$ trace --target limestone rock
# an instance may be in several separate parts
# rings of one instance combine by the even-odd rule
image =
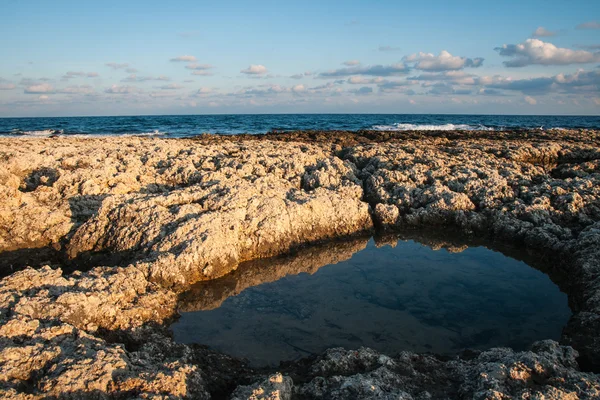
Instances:
[[[232,400],[290,400],[292,397],[292,391],[293,383],[290,377],[278,373],[271,376],[259,383],[249,386],[239,386],[234,392],[231,397]]]
[[[20,399],[58,398],[206,398],[231,394],[243,375],[245,386],[233,391],[237,398],[301,397],[306,398],[474,398],[485,399],[526,398],[600,398],[599,376],[579,369],[600,369],[600,132],[591,130],[507,132],[300,132],[238,137],[203,136],[196,140],[171,140],[156,138],[0,138],[0,251],[19,259],[21,250],[51,246],[60,256],[55,266],[0,272],[8,276],[0,281],[0,397]],[[383,355],[369,349],[331,349],[314,359],[301,361],[265,381],[265,371],[256,372],[240,361],[204,348],[173,343],[164,327],[177,316],[179,295],[194,282],[215,279],[235,270],[241,262],[285,253],[313,243],[370,230],[375,226],[380,231],[401,231],[409,227],[450,227],[472,237],[490,238],[497,242],[521,246],[549,258],[548,273],[567,277],[561,283],[575,312],[559,343],[540,341],[525,353],[499,348],[448,360],[424,354]],[[277,271],[267,274],[241,269],[239,285],[229,285],[220,295],[203,290],[201,300],[182,302],[183,307],[211,307],[247,286],[285,274],[316,270],[319,266],[347,256],[364,243],[359,240],[330,252],[309,250],[292,262],[273,263]],[[430,244],[460,251],[465,245],[425,240]],[[104,253],[122,261],[85,264],[85,260],[101,260]]]

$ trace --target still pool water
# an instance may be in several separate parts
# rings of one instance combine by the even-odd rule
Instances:
[[[373,240],[364,239],[309,248],[292,255],[242,264],[231,275],[212,281],[198,284],[182,296],[180,304],[181,318],[171,327],[177,341],[188,343],[200,343],[233,356],[246,358],[255,366],[277,365],[280,361],[297,359],[321,352],[330,347],[343,347],[349,349],[367,346],[388,354],[393,354],[404,350],[452,355],[466,348],[482,349],[506,345],[521,351],[539,339],[559,339],[561,331],[571,314],[566,296],[546,275],[522,262],[483,247],[436,250],[413,241],[405,241],[378,247]]]

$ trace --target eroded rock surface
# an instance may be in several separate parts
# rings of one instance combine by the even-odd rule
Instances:
[[[297,385],[295,389],[300,397],[316,399],[369,399],[373,398],[394,399],[466,398],[479,399],[525,399],[532,398],[549,399],[582,398],[592,399],[600,396],[600,384],[596,375],[576,372],[576,352],[568,347],[562,347],[552,340],[534,343],[531,351],[518,353],[506,348],[498,348],[483,352],[469,360],[459,359],[444,361],[432,356],[404,352],[393,358],[362,347],[355,351],[340,349],[330,349],[310,366],[308,377],[313,377],[309,382]]]
[[[58,266],[1,271],[7,277],[0,281],[0,396],[7,398],[201,398],[229,396],[236,398],[432,398],[599,398],[599,376],[579,371],[580,366],[600,370],[600,137],[597,131],[526,131],[522,132],[473,132],[389,133],[303,132],[232,138],[207,135],[196,140],[169,140],[153,138],[112,138],[0,139],[0,250],[17,258],[22,250],[50,246],[76,269],[79,262],[106,253],[123,255],[120,261],[66,274]],[[363,348],[353,351],[332,349],[316,359],[274,371],[254,371],[238,361],[202,348],[173,343],[164,328],[177,314],[178,295],[192,283],[222,277],[244,261],[281,254],[310,243],[372,230],[374,226],[381,231],[401,231],[407,227],[451,226],[465,233],[523,246],[548,255],[554,261],[548,268],[557,268],[569,278],[560,284],[569,294],[574,315],[563,335],[562,346],[550,341],[537,342],[528,353],[499,348],[450,360],[405,352],[392,358]],[[203,307],[220,302],[220,296],[198,300]],[[318,266],[319,254],[305,261]],[[252,285],[253,275],[249,272],[246,285]],[[228,293],[239,291],[240,287],[229,287]]]

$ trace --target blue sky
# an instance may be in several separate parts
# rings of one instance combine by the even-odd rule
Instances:
[[[3,0],[0,9],[3,18],[0,27],[0,116],[181,114],[315,112],[551,114],[600,114],[600,1],[429,1],[425,2],[375,1],[305,1],[301,2],[257,1],[206,2],[202,1],[68,1]]]

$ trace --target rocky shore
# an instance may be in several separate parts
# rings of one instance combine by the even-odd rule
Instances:
[[[591,130],[509,131],[505,132],[296,132],[234,136],[205,135],[192,140],[130,137],[100,138],[0,138],[0,277],[0,384],[0,397],[19,399],[58,398],[136,398],[333,399],[338,398],[429,399],[433,398],[522,399],[600,398],[600,277],[600,132]],[[310,271],[350,255],[364,245],[363,235],[401,233],[431,228],[458,231],[465,241],[424,236],[419,240],[431,246],[459,247],[476,238],[497,247],[516,246],[531,254],[530,264],[548,274],[568,295],[573,314],[559,343],[548,340],[533,343],[530,351],[516,352],[507,348],[469,351],[452,358],[406,352],[386,355],[364,348],[352,350],[331,349],[322,355],[281,365],[278,369],[253,369],[243,362],[200,346],[174,343],[167,329],[180,310],[215,307],[228,296],[250,286],[291,273]],[[239,279],[227,283],[227,276],[243,262],[297,251],[301,256],[270,271],[239,267]],[[193,284],[220,278],[225,280],[223,292],[189,291]]]

